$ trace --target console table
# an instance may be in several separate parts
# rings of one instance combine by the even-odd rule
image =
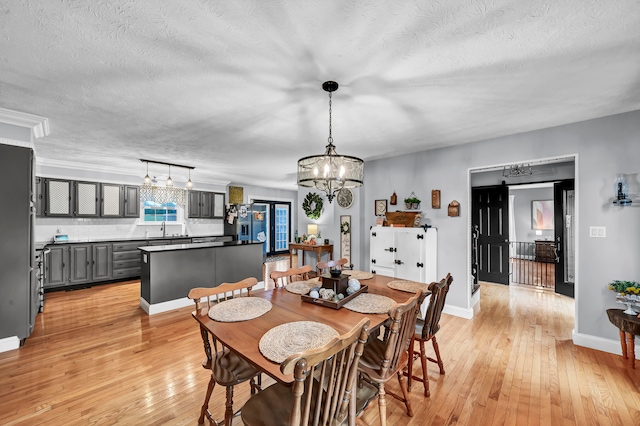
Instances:
[[[315,245],[295,243],[290,243],[289,246],[290,250],[302,250],[302,265],[304,266],[305,262],[304,251],[309,251],[317,253],[317,261],[320,262],[322,253],[327,252],[329,253],[329,259],[333,261],[333,245],[331,244]],[[290,256],[290,268],[293,268],[292,261],[292,256]]]
[[[620,329],[620,338],[622,350],[622,355],[624,359],[630,358],[631,368],[635,368],[635,335],[640,335],[640,319],[635,315],[625,315],[622,309],[608,309],[606,312],[611,323]]]
[[[540,262],[548,263],[555,262],[555,244],[553,241],[543,240],[535,240],[535,261]]]

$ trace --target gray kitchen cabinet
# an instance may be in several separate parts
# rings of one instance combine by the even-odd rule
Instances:
[[[213,211],[212,218],[224,219],[225,207],[225,193],[213,193]]]
[[[69,217],[73,215],[72,203],[73,197],[73,181],[68,180],[54,179],[49,178],[45,180],[45,201],[46,205],[44,214],[47,216],[56,217]]]
[[[215,197],[216,193],[201,191],[189,191],[189,205],[188,218],[214,218],[216,210],[214,204]],[[224,205],[222,210],[221,218],[224,214]],[[224,196],[221,203],[224,204]]]
[[[124,185],[124,217],[140,217],[140,200],[139,187],[131,185]]]
[[[69,253],[69,249],[67,245],[50,245],[46,247],[50,249],[46,259],[45,281],[44,288],[60,287],[68,284]]]
[[[77,217],[99,217],[100,183],[75,181],[74,184],[74,193],[75,197],[74,210],[73,214]]]
[[[123,279],[136,277],[140,277],[140,259],[141,255],[138,247],[147,245],[146,241],[127,242],[123,242],[113,243],[113,279]]]
[[[35,271],[35,252],[34,237],[35,233],[34,176],[35,161],[33,150],[29,148],[0,144],[0,167],[4,184],[0,186],[0,198],[4,204],[0,224],[0,234],[3,238],[3,242],[0,246],[0,325],[0,342],[5,338],[15,336],[22,341],[31,334],[39,308],[38,287]]]
[[[36,216],[40,217],[44,216],[45,206],[44,199],[45,201],[44,194],[44,178],[36,177],[35,180],[35,187],[36,194],[35,198]]]
[[[123,210],[124,202],[124,185],[103,183],[101,186],[102,193],[100,205],[101,205],[100,212],[100,217],[123,217],[124,209]]]
[[[189,201],[188,204],[188,218],[200,218],[200,191],[192,191],[194,190],[188,192]]]
[[[86,283],[92,281],[92,244],[74,244],[69,245],[70,267],[69,284],[75,284]]]
[[[94,243],[92,249],[92,278],[94,281],[99,280],[108,280],[112,278],[113,264],[112,247],[112,243]]]

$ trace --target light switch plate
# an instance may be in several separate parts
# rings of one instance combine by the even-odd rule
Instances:
[[[589,226],[589,236],[593,238],[606,238],[606,227]]]

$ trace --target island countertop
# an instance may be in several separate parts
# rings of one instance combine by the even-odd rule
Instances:
[[[168,245],[146,246],[137,247],[140,251],[149,253],[180,250],[186,250],[215,247],[228,247],[258,244],[264,244],[263,242],[255,241],[230,241],[228,242],[206,242],[200,243],[178,244]]]

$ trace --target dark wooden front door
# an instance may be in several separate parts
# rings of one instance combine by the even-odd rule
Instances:
[[[477,246],[477,279],[481,281],[487,281],[495,283],[508,284],[509,274],[509,254],[508,245],[509,227],[508,204],[508,188],[505,184],[497,186],[472,188],[472,228],[477,234],[477,240],[471,242]]]
[[[555,292],[561,294],[574,298],[575,288],[575,204],[574,179],[568,179],[554,184],[554,220],[555,274]]]

